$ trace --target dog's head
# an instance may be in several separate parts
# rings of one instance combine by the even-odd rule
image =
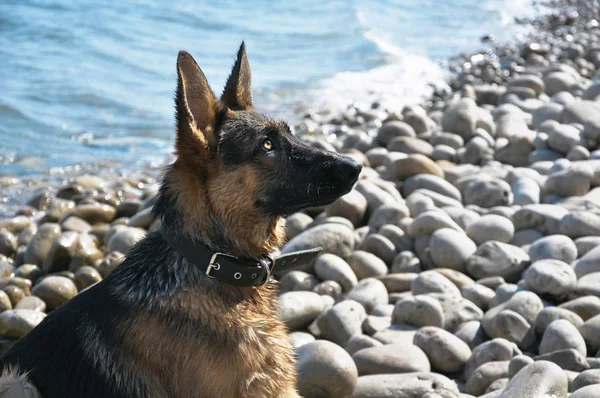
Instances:
[[[292,135],[287,124],[253,111],[251,89],[251,73],[243,42],[220,100],[215,96],[208,83],[204,74],[195,61],[187,52],[180,52],[177,61],[178,83],[176,99],[177,133],[176,142],[177,160],[172,170],[169,183],[171,188],[176,187],[178,200],[183,203],[183,218],[210,217],[230,229],[250,230],[262,227],[266,220],[272,220],[307,207],[324,205],[349,192],[358,178],[362,167],[350,158],[311,147]]]
[[[224,183],[235,189],[232,196],[213,198],[236,207],[236,197],[252,198],[252,207],[268,216],[274,216],[288,214],[310,206],[324,205],[349,192],[359,176],[362,167],[350,158],[309,146],[291,134],[288,125],[254,111],[252,106],[251,83],[251,73],[243,42],[221,98],[217,99],[210,88],[203,73],[189,53],[180,52],[177,62],[178,78],[178,88],[176,102],[178,127],[176,148],[179,156],[186,162],[197,166],[198,177],[202,178],[208,187],[220,188]]]

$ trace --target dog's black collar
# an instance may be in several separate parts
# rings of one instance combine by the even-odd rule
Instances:
[[[204,245],[185,238],[176,239],[169,233],[161,228],[161,234],[170,246],[203,271],[207,276],[228,284],[240,286],[260,286],[266,283],[272,275],[282,273],[301,266],[308,266],[322,250],[322,247],[285,254],[273,259],[269,258],[257,260],[237,257],[224,253],[214,252]]]

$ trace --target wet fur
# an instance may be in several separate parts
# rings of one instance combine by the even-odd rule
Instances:
[[[32,397],[25,376],[46,398],[91,397],[214,397],[281,398],[298,397],[293,352],[285,327],[278,317],[276,281],[260,287],[235,287],[210,279],[197,267],[168,245],[160,232],[151,232],[131,250],[124,262],[103,281],[84,291],[48,315],[38,326],[17,342],[0,360],[0,367],[6,369],[0,385],[18,392],[15,397]],[[162,227],[170,234],[202,242],[213,250],[246,257],[261,258],[268,256],[284,241],[282,215],[316,203],[324,204],[349,191],[360,170],[359,166],[337,155],[307,147],[291,135],[286,125],[252,111],[249,68],[243,44],[221,99],[216,99],[203,74],[189,54],[180,52],[178,65],[176,161],[166,171],[153,214],[162,220]],[[260,146],[266,136],[280,149],[280,153],[264,152]],[[12,370],[16,366],[28,375],[18,376]],[[312,185],[324,187],[315,194],[309,190]],[[340,174],[338,166],[347,171]]]

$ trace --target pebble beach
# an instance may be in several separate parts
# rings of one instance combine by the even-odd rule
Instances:
[[[449,81],[424,102],[393,113],[377,102],[356,103],[340,114],[319,110],[305,114],[294,130],[307,143],[351,156],[364,166],[356,188],[330,205],[287,216],[287,242],[280,250],[285,253],[320,246],[325,249],[309,268],[292,271],[280,277],[281,315],[296,350],[299,392],[303,397],[404,398],[600,398],[600,3],[570,0],[552,3],[550,13],[525,23],[534,27],[524,42],[492,45],[477,53],[464,54],[448,60]],[[5,204],[0,203],[0,354],[56,308],[112,272],[135,243],[161,224],[150,216],[161,178],[161,164],[126,173],[113,166],[70,169],[34,181],[4,174],[0,179]]]

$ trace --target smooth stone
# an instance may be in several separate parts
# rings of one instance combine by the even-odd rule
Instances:
[[[549,147],[555,150],[566,154],[573,146],[585,144],[585,138],[581,136],[580,130],[570,125],[558,124],[552,129],[548,135],[548,143]]]
[[[432,210],[436,208],[434,201],[430,197],[419,192],[415,192],[408,196],[406,200],[406,204],[412,216],[415,217],[427,211]]]
[[[58,236],[53,243],[42,265],[42,270],[46,273],[52,273],[67,270],[75,253],[77,241],[79,240],[80,234],[72,231],[67,231]]]
[[[374,254],[363,250],[358,250],[351,253],[346,259],[349,266],[359,280],[372,277],[378,277],[387,274],[388,270],[386,263]]]
[[[368,313],[374,308],[380,305],[388,304],[388,292],[384,284],[377,279],[371,278],[367,278],[362,280],[348,292],[345,299],[354,300],[363,305]]]
[[[61,233],[60,226],[54,223],[46,223],[39,227],[38,231],[36,233],[31,239],[27,247],[24,258],[24,262],[30,264],[41,265],[45,260],[49,252],[52,245]]]
[[[513,193],[513,205],[517,205],[521,206],[535,204],[539,204],[540,202],[541,190],[540,186],[536,181],[531,178],[525,177],[520,177],[513,182],[511,186]]]
[[[363,335],[357,335],[351,337],[348,341],[345,347],[346,351],[351,355],[361,350],[366,348],[379,347],[383,345],[381,342],[369,336]]]
[[[48,276],[34,286],[31,291],[33,295],[40,297],[47,305],[48,309],[51,310],[58,307],[77,295],[77,289],[72,280],[62,276]]]
[[[0,291],[0,313],[13,308],[11,300],[7,293],[1,290]]]
[[[559,260],[566,263],[572,263],[577,257],[577,248],[574,242],[568,237],[564,235],[551,235],[540,239],[532,243],[528,251],[531,261],[534,262],[544,259],[550,259]]]
[[[296,366],[298,373],[298,392],[303,396],[330,398],[338,397],[350,396],[355,388],[358,376],[357,368],[349,354],[344,349],[337,345],[328,341],[319,340],[309,343],[303,345],[296,350],[297,361]]]
[[[46,304],[43,300],[36,296],[27,296],[20,300],[15,307],[15,309],[31,310],[41,312],[46,312]]]
[[[471,354],[471,350],[467,344],[454,335],[440,328],[432,326],[428,326],[418,330],[414,338],[414,345],[421,348],[427,356],[433,368],[442,372],[449,373],[461,371],[464,367]]]
[[[598,385],[600,384],[600,369],[590,369],[581,372],[573,381],[572,386],[573,391],[576,391],[584,387],[595,384]]]
[[[33,224],[33,220],[23,215],[19,215],[12,218],[8,218],[6,219],[0,220],[0,229],[5,229],[11,233],[16,235],[21,233],[25,229]]]
[[[580,279],[583,277],[592,273],[600,272],[600,245],[587,253],[572,264],[575,273],[578,279]]]
[[[535,330],[538,335],[543,335],[548,326],[553,322],[557,320],[565,320],[571,323],[578,329],[584,322],[582,318],[574,312],[564,308],[551,306],[543,309],[539,312],[537,316],[534,324]]]
[[[88,233],[92,230],[92,226],[81,218],[73,216],[69,216],[68,218],[63,221],[60,225],[63,231],[71,231],[81,233]]]
[[[108,251],[117,251],[127,255],[134,245],[140,241],[145,237],[146,233],[145,231],[139,228],[125,227],[112,235],[108,243]]]
[[[594,352],[598,351],[600,348],[600,314],[586,320],[583,325],[579,327],[579,331],[583,337],[591,351]]]
[[[476,205],[484,208],[488,208],[496,206],[502,206],[511,205],[513,201],[513,197],[512,190],[509,184],[502,180],[494,178],[470,182],[464,193],[464,203],[468,205]]]
[[[354,239],[353,230],[344,225],[333,223],[329,223],[316,226],[305,231],[296,236],[283,246],[282,250],[282,254],[309,249],[316,247],[323,247],[323,253],[331,253],[343,258],[351,254],[354,244]]]
[[[91,266],[86,265],[79,268],[75,273],[75,283],[78,290],[81,291],[101,281],[102,277],[98,271],[98,270]]]
[[[464,139],[469,139],[477,126],[478,116],[477,105],[473,99],[469,98],[461,98],[461,99],[450,104],[444,112],[442,119],[442,129],[449,132],[456,133]]]
[[[589,170],[570,168],[564,170],[552,173],[548,178],[544,186],[544,192],[551,194],[555,194],[561,197],[581,196],[586,194],[590,189],[593,175]]]
[[[572,311],[578,315],[585,321],[600,314],[600,298],[595,296],[587,296],[583,297],[580,297],[564,303],[560,304],[559,308],[563,308]]]
[[[414,373],[371,375],[363,376],[359,377],[356,387],[351,398],[455,398],[459,397],[458,388],[454,382],[442,375],[435,373],[416,372]]]
[[[572,394],[571,393],[570,398],[596,398],[600,396],[600,385],[596,384],[595,385],[591,385],[583,387],[577,390]]]
[[[485,286],[478,283],[476,283],[466,286],[461,289],[462,296],[472,302],[485,312],[488,309],[491,301],[495,295],[495,291]]]
[[[403,192],[405,197],[407,197],[414,192],[423,189],[435,192],[460,202],[462,200],[462,196],[459,190],[452,184],[441,177],[429,174],[419,174],[406,179],[403,186]]]
[[[316,275],[323,281],[334,281],[339,283],[345,293],[349,291],[358,283],[357,277],[350,265],[341,258],[333,254],[325,253],[317,258],[314,262],[313,265]]]
[[[443,207],[442,210],[450,216],[453,221],[459,225],[462,229],[466,231],[469,226],[481,218],[481,216],[476,212],[472,210],[466,208],[458,207]]]
[[[577,238],[574,242],[576,246],[577,250],[578,257],[582,257],[592,250],[599,246],[600,246],[600,236],[585,236],[583,237]]]
[[[437,230],[431,235],[430,248],[430,255],[436,267],[444,267],[461,271],[465,271],[465,264],[468,259],[477,249],[476,245],[470,238],[463,234],[455,232],[456,230],[448,228],[442,228]]]
[[[297,212],[287,217],[285,225],[286,235],[288,241],[292,239],[304,231],[314,220],[308,215],[303,213]],[[331,216],[333,214],[327,214]]]
[[[279,279],[280,285],[280,292],[283,293],[293,291],[312,291],[318,283],[318,281],[313,275],[303,271],[297,270],[293,270],[286,273]]]
[[[537,361],[526,366],[517,373],[509,382],[498,398],[514,398],[518,397],[537,398],[566,398],[568,395],[568,380],[566,375],[560,367],[553,363],[546,361]]]
[[[358,182],[355,189],[363,195],[367,200],[368,205],[367,208],[366,217],[370,217],[373,212],[381,206],[385,204],[396,204],[397,200],[391,193],[381,188],[372,181],[362,179]]]
[[[467,380],[465,387],[466,387],[466,392],[475,396],[480,396],[484,394],[489,386],[496,380],[508,377],[508,369],[509,361],[493,361],[482,364],[474,371]]]
[[[457,337],[464,341],[472,349],[474,349],[488,340],[488,338],[479,321],[469,321],[459,326],[459,327],[454,333]]]
[[[390,175],[395,179],[399,181],[403,181],[412,176],[423,174],[429,174],[444,178],[444,171],[440,166],[428,157],[421,154],[410,154],[405,158],[401,158],[394,160],[389,168]]]
[[[45,318],[46,314],[38,311],[23,309],[14,309],[12,310],[7,310],[1,313],[0,314],[0,336],[7,338],[18,339],[22,337],[40,323]]]
[[[576,290],[576,294],[580,296],[588,295],[592,295],[600,297],[600,272],[595,272],[584,276],[578,280]]]
[[[5,229],[0,229],[0,255],[4,255],[9,257],[13,256],[16,252],[18,247],[17,237],[7,230]]]
[[[584,128],[584,136],[592,138],[600,138],[600,106],[597,102],[584,100],[582,101],[573,101],[565,105],[565,106],[561,115],[561,122],[566,124],[575,123],[581,124]]]
[[[325,296],[329,296],[336,300],[340,298],[342,294],[342,289],[341,285],[337,282],[329,280],[330,281],[325,281],[318,284],[314,286],[312,291],[320,295]]]
[[[556,205],[541,204],[525,205],[513,215],[512,220],[516,230],[530,229],[534,229],[545,235],[550,235],[562,233],[572,238],[569,234],[560,231],[560,225],[562,218],[570,212],[566,209]]]
[[[485,342],[473,348],[472,353],[465,366],[464,373],[465,378],[468,379],[474,373],[477,368],[486,363],[498,361],[510,361],[517,352],[520,353],[518,349],[514,344],[503,338],[495,338]]]
[[[413,247],[413,241],[411,237],[407,236],[403,230],[399,226],[387,224],[382,226],[379,230],[378,233],[388,239],[395,247],[396,251],[400,251],[411,250]]]
[[[485,215],[471,224],[469,226],[466,231],[469,238],[471,238],[475,244],[480,245],[488,241],[496,241],[505,243],[509,243],[513,238],[515,231],[515,229],[511,221],[505,217],[497,215],[491,214],[489,215]]]
[[[600,215],[584,211],[574,211],[564,215],[561,219],[559,225],[560,233],[565,235],[573,239],[588,236],[600,236]]]
[[[460,289],[447,278],[441,274],[433,270],[431,271],[425,271],[419,274],[417,278],[414,279],[411,285],[411,290],[414,296],[423,294],[434,293],[445,293],[457,296],[461,296]]]
[[[456,295],[439,293],[431,293],[428,295],[439,301],[444,312],[444,328],[453,333],[459,325],[469,321],[482,319],[483,315],[483,311],[474,304],[468,300]]]
[[[119,252],[110,252],[97,264],[97,268],[103,278],[107,277],[118,265],[120,265],[124,258],[123,254]]]
[[[570,149],[566,156],[567,159],[573,162],[576,161],[581,161],[590,159],[591,155],[590,151],[586,148],[585,147],[580,145],[576,145]]]
[[[294,348],[294,349],[298,349],[300,347],[304,345],[315,341],[316,340],[314,336],[309,333],[305,332],[295,331],[297,332],[290,332],[289,334],[289,338],[290,342]]]
[[[517,355],[510,360],[509,365],[509,371],[508,373],[509,379],[515,376],[520,370],[534,362],[534,361],[531,357],[524,355]]]
[[[68,215],[79,217],[90,224],[105,223],[109,223],[113,221],[116,214],[116,209],[112,206],[106,204],[96,203],[91,203],[87,204],[81,204],[74,208]]]
[[[418,327],[427,326],[431,326],[444,327],[444,311],[439,301],[434,298],[424,295],[410,296],[396,302],[392,316],[392,324],[406,324]]]
[[[414,279],[418,277],[418,273],[390,273],[392,274],[384,275],[377,278],[382,281],[386,288],[389,293],[398,293],[403,292],[410,291],[412,282]]]
[[[425,212],[416,217],[409,226],[408,233],[410,236],[415,237],[426,235],[430,235],[437,230],[443,228],[449,228],[458,231],[462,231],[461,227],[452,220],[446,213],[434,210]]]
[[[400,121],[392,120],[394,121],[385,122],[379,129],[377,135],[377,140],[383,145],[388,145],[391,140],[396,137],[416,137],[415,130],[408,124],[404,122]]]
[[[322,337],[335,343],[343,347],[353,335],[362,335],[362,324],[367,316],[365,309],[361,304],[353,300],[346,300],[336,304],[322,315],[317,318],[317,324],[321,332]]]
[[[383,261],[386,265],[389,264],[391,265],[397,253],[394,244],[387,238],[380,234],[369,234],[364,240],[360,248],[364,251],[372,254]]]
[[[547,354],[556,351],[572,348],[580,352],[584,357],[587,356],[587,350],[585,341],[575,326],[567,320],[560,319],[551,323],[546,329],[543,335],[539,348],[539,354]]]
[[[577,278],[571,266],[563,261],[550,259],[544,259],[535,262],[524,272],[523,277],[527,287],[536,293],[542,295],[547,294],[555,296],[565,296],[574,291],[577,285]]]
[[[515,246],[500,242],[494,241],[488,241],[479,246],[476,252],[467,260],[466,267],[468,273],[476,279],[493,276],[500,276],[509,281],[514,281],[518,280],[522,272],[529,264],[529,256],[525,251]]]
[[[590,367],[585,357],[578,350],[571,348],[567,349],[559,350],[554,351],[534,357],[534,361],[549,361],[559,365],[563,369],[578,372],[588,369]]]
[[[417,372],[428,372],[432,369],[428,358],[421,348],[414,345],[393,344],[366,348],[359,351],[352,355],[360,376],[376,374],[387,374]]]
[[[339,198],[334,202],[325,208],[325,214],[330,217],[336,216],[345,218],[352,222],[355,227],[360,225],[366,213],[368,203],[366,198],[359,192],[354,189],[347,194]],[[301,232],[299,230],[294,236]]]
[[[402,204],[390,204],[388,205],[381,205],[378,209],[374,211],[369,220],[368,225],[375,230],[377,230],[383,226],[387,224],[395,225],[399,225],[402,220],[410,215],[409,209],[406,205]]]
[[[433,147],[427,142],[418,138],[414,137],[396,137],[391,139],[386,148],[391,152],[399,152],[407,154],[421,154],[430,158],[433,152]]]
[[[544,237],[544,235],[536,230],[532,229],[525,229],[516,232],[512,239],[509,243],[515,246],[524,247],[522,246],[530,245],[536,241]]]

